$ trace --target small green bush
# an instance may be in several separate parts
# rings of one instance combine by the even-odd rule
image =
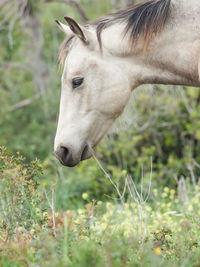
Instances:
[[[4,147],[0,147],[0,233],[1,237],[6,242],[13,237],[14,234],[20,233],[22,234],[28,232],[33,235],[45,225],[47,221],[46,210],[47,208],[45,200],[41,190],[38,190],[39,182],[39,177],[41,177],[42,168],[40,163],[37,159],[29,163],[30,164],[25,163],[25,159],[18,152],[16,156],[10,156]]]

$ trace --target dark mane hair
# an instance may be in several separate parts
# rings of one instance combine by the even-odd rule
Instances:
[[[124,22],[126,25],[124,31],[124,37],[129,33],[131,47],[137,42],[139,38],[143,38],[144,45],[143,47],[145,51],[154,34],[161,33],[163,29],[170,14],[170,8],[171,0],[149,0],[149,1],[132,6],[128,8],[109,15],[92,23],[93,26],[96,27],[97,38],[100,46],[100,50],[102,51],[102,46],[101,35],[102,31],[117,22]],[[64,41],[61,46],[59,60],[62,66],[67,56],[68,48],[74,36],[71,36]]]
[[[160,33],[163,29],[166,22],[169,17],[171,0],[149,0],[149,1],[132,6],[124,10],[121,10],[115,13],[94,22],[93,25],[96,26],[97,36],[98,41],[101,49],[102,50],[101,34],[103,30],[110,26],[116,22],[125,22],[126,26],[124,31],[124,35],[129,34],[131,46],[132,46],[137,42],[139,38],[143,38],[144,44],[144,49],[146,49],[154,34]]]

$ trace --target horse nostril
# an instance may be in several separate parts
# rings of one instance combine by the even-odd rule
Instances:
[[[88,158],[88,145],[83,146],[85,147],[81,147],[82,149],[82,151],[78,152],[75,151],[73,147],[69,146],[67,147],[63,146],[59,146],[55,151],[54,153],[55,155],[62,165],[70,167],[74,167],[76,165],[81,161],[79,160],[83,160],[87,158]]]
[[[63,163],[67,162],[69,157],[69,153],[70,155],[69,150],[67,147],[61,146],[60,151],[61,161],[62,159]]]

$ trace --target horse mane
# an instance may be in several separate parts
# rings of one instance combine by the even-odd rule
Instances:
[[[102,31],[117,22],[122,22],[126,23],[124,33],[124,37],[129,33],[130,43],[131,47],[137,42],[140,37],[143,39],[144,45],[144,49],[147,48],[154,34],[161,33],[165,25],[170,13],[170,8],[171,0],[149,0],[149,1],[142,3],[137,4],[128,8],[109,15],[93,23],[96,27],[97,37],[101,51],[102,47],[101,35]]]
[[[126,9],[117,11],[117,12],[106,16],[90,24],[96,27],[96,32],[99,45],[102,52],[102,46],[101,35],[102,31],[117,22],[124,22],[126,25],[124,31],[125,36],[129,33],[130,43],[131,47],[137,42],[139,38],[143,39],[144,46],[142,47],[146,50],[154,34],[158,34],[161,33],[169,17],[170,13],[170,8],[171,0],[149,0],[149,1],[131,6]],[[67,55],[69,45],[71,42],[74,36],[71,36],[65,40],[61,45],[59,59],[62,66]]]

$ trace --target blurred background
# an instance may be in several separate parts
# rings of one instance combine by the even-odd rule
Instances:
[[[45,187],[54,185],[56,198],[55,205],[58,210],[72,209],[83,206],[85,202],[82,195],[89,200],[95,199],[105,201],[117,194],[94,159],[82,163],[74,169],[64,168],[57,162],[52,153],[59,108],[61,70],[58,64],[59,47],[65,36],[57,27],[55,19],[63,20],[63,16],[69,16],[83,24],[96,19],[106,14],[140,1],[126,0],[26,0],[0,0],[0,145],[5,147],[13,154],[19,153],[25,156],[28,163],[38,157],[44,170],[41,180]],[[136,89],[123,118],[119,121],[97,149],[97,157],[106,171],[120,188],[124,182],[124,177],[130,175],[138,187],[142,179],[144,183],[144,190],[148,188],[152,162],[152,184],[157,187],[167,185],[175,188],[178,180],[182,178],[195,182],[200,176],[200,104],[200,88],[194,88],[151,85]]]

